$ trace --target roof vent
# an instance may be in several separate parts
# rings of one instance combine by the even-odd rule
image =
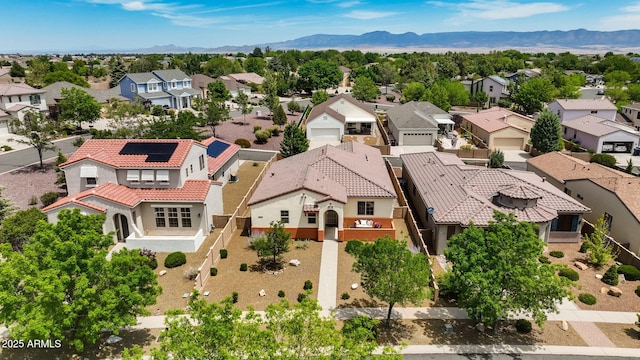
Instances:
[[[545,182],[546,181],[546,177],[542,177],[542,182]]]

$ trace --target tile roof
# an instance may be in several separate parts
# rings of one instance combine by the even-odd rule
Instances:
[[[397,129],[438,129],[438,122],[434,119],[432,115],[450,115],[446,112],[427,101],[413,101],[388,109],[386,114],[390,122],[394,124]]]
[[[13,83],[9,84],[0,84],[0,96],[12,96],[21,95],[40,94],[45,93],[45,90],[40,89],[36,89],[26,84],[22,83]]]
[[[536,175],[530,172],[499,169],[489,169],[466,165],[453,154],[436,153],[401,154],[404,167],[410,175],[426,206],[434,208],[433,219],[439,223],[452,223],[466,225],[471,221],[480,226],[486,226],[493,218],[493,211],[512,212],[521,220],[539,223],[552,220],[560,213],[581,213],[590,211],[590,209],[581,204]],[[494,196],[499,193],[516,198],[537,199],[536,205],[529,208],[510,208],[493,202]]]
[[[81,160],[89,159],[117,168],[179,168],[183,163],[190,150],[193,145],[204,146],[194,140],[186,139],[91,139],[84,142],[80,148],[67,159],[69,160],[59,166],[63,167]],[[164,162],[146,162],[147,155],[121,155],[120,152],[125,145],[132,142],[141,143],[177,143],[178,145],[168,161]]]
[[[638,221],[640,221],[640,191],[637,190],[640,188],[640,178],[633,176],[629,177],[622,177],[600,178],[590,179],[588,180],[614,193],[624,205],[625,205]]]
[[[207,156],[208,170],[209,175],[211,176],[217,172],[227,161],[237,153],[238,153],[241,147],[237,144],[228,142],[224,140],[213,137],[211,137],[200,142],[206,147],[215,141],[218,141],[230,145],[221,153],[217,157]]]
[[[353,105],[361,109],[369,114],[375,119],[376,115],[374,111],[369,107],[365,104],[360,102],[351,96],[343,93],[336,96],[332,97],[326,101],[313,107],[307,119],[307,123],[319,117],[321,114],[326,113],[339,120],[345,123],[346,119],[345,115],[340,113],[334,109],[334,105],[341,100],[344,100]]]
[[[251,72],[252,73],[244,73],[228,74],[227,76],[233,79],[242,83],[253,83],[259,85],[263,83],[264,79],[265,78],[255,73]]]
[[[463,118],[480,128],[490,133],[509,127],[510,127],[527,132],[526,130],[518,126],[512,124],[508,122],[508,117],[518,117],[533,123],[533,119],[521,115],[500,107],[492,107],[492,108],[475,113],[467,114],[463,115]]]
[[[137,84],[150,82],[148,81],[153,80],[159,81],[159,80],[153,73],[149,72],[144,72],[146,73],[128,73],[124,76],[127,76]]]
[[[61,199],[42,209],[46,212],[70,203],[76,203],[105,211],[102,207],[97,206],[90,203],[92,197],[96,197],[132,208],[143,202],[165,201],[182,202],[204,202],[213,182],[208,180],[186,180],[182,188],[154,189],[134,189],[119,185],[109,182],[88,190]]]
[[[170,82],[170,81],[174,80],[181,81],[185,79],[189,79],[189,76],[181,70],[177,69],[169,69],[165,70],[153,70],[152,73],[157,77],[164,81]]]
[[[113,98],[116,98],[120,101],[129,101],[129,99],[120,95],[120,90],[119,85],[113,88],[107,90],[103,89],[96,89],[86,88],[64,81],[58,81],[43,88],[46,92],[44,96],[46,100],[47,104],[56,104],[58,100],[62,98],[62,89],[77,88],[89,94],[97,101],[102,104],[106,103]]]
[[[592,115],[588,115],[568,121],[563,122],[561,126],[570,128],[595,136],[601,136],[617,132],[618,131],[624,131],[635,135],[640,136],[640,133],[629,127],[604,118]]]
[[[555,101],[561,107],[566,110],[616,110],[617,112],[617,107],[606,98],[602,98],[600,99],[559,99]]]
[[[215,79],[203,74],[195,74],[191,76],[192,82],[192,87],[195,88],[201,88],[199,89],[207,88],[208,84],[215,81]]]
[[[388,174],[384,160],[377,149],[355,142],[349,142],[334,146],[327,145],[275,162],[269,169],[250,200],[249,205],[258,203],[302,189],[306,189],[324,195],[329,199],[345,203],[349,197],[379,198],[395,198],[396,194]]]
[[[527,160],[527,165],[538,169],[560,183],[564,183],[566,180],[581,179],[590,179],[615,177],[634,178],[634,176],[596,163],[590,163],[568,155],[558,152],[552,152],[534,157]]]

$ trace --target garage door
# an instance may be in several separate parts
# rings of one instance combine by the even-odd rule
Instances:
[[[0,135],[7,135],[9,134],[8,125],[8,121],[4,120],[0,120]]]
[[[334,128],[317,128],[313,129],[310,129],[310,139],[313,140],[336,141],[340,141],[340,129]]]
[[[433,145],[433,138],[431,133],[403,133],[402,145],[418,145],[422,146],[429,145]]]
[[[523,142],[523,138],[498,138],[494,139],[494,144],[493,144],[496,149],[505,150],[517,150],[522,149]]]

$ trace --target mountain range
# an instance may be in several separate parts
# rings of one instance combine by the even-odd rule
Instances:
[[[256,47],[279,50],[292,49],[306,50],[339,49],[349,49],[398,51],[424,49],[444,49],[454,51],[464,51],[468,49],[541,49],[563,51],[575,51],[584,53],[609,51],[620,52],[634,52],[640,49],[640,30],[600,31],[578,29],[567,31],[544,31],[522,32],[499,31],[487,32],[449,32],[417,34],[412,32],[400,34],[393,34],[386,31],[377,31],[356,35],[338,35],[318,34],[281,42],[238,46],[228,46],[212,48],[200,47],[182,47],[174,45],[156,46],[142,49],[115,51],[109,52],[130,53],[221,53],[250,52]]]

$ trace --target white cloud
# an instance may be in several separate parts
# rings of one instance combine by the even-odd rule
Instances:
[[[446,7],[458,12],[455,17],[475,18],[489,20],[496,20],[522,18],[530,17],[536,15],[560,12],[569,10],[569,7],[559,3],[547,2],[522,3],[506,0],[475,0],[467,2],[454,4],[441,1],[428,1],[427,4],[440,7]]]
[[[629,29],[631,24],[636,24],[640,23],[640,1],[635,4],[631,5],[620,8],[619,14],[610,16],[604,17],[599,20],[597,28],[604,31],[621,30]]]
[[[624,7],[620,9],[621,11],[626,12],[640,12],[640,3],[636,3],[636,4]]]
[[[387,17],[392,16],[398,13],[393,12],[389,12],[367,11],[363,11],[355,10],[357,11],[352,11],[343,15],[346,17],[361,20],[369,20]]]
[[[353,1],[348,1],[342,2],[337,4],[338,7],[343,8],[348,8],[360,5],[362,4],[362,2],[355,0]]]

